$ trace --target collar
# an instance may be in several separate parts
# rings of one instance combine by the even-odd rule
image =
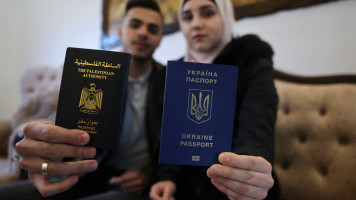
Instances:
[[[149,70],[144,74],[137,78],[135,78],[128,76],[128,82],[131,83],[143,83],[147,82],[149,77],[153,70],[153,69],[152,65]]]

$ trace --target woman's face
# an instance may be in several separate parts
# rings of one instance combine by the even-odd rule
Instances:
[[[188,0],[183,7],[182,14],[182,18],[180,22],[180,27],[188,43],[188,46],[195,51],[202,52],[207,52],[211,51],[218,46],[221,41],[223,34],[223,21],[219,11],[216,5],[212,1],[208,0]]]

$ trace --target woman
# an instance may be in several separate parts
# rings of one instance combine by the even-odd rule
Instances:
[[[236,104],[236,114],[232,152],[226,152],[219,155],[219,164],[212,165],[208,168],[191,166],[162,166],[159,175],[159,182],[152,186],[150,196],[153,200],[158,200],[179,198],[184,199],[212,199],[216,200],[225,199],[262,199],[266,198],[268,191],[274,183],[272,176],[272,168],[274,149],[274,126],[276,118],[276,110],[278,100],[273,80],[272,56],[273,52],[268,44],[260,40],[257,36],[251,35],[233,39],[234,14],[230,0],[182,0],[179,9],[179,24],[187,42],[187,49],[183,61],[234,65],[239,66],[238,89]]]

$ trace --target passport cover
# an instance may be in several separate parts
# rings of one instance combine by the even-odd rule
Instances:
[[[174,61],[168,61],[166,79],[163,114],[161,135],[160,158],[160,163],[173,164],[189,165],[208,166],[218,162],[218,155],[222,152],[231,151],[232,139],[234,123],[236,96],[237,90],[238,67],[218,64],[208,64]]]
[[[101,148],[113,149],[119,135],[121,128],[122,119],[127,81],[131,55],[126,53],[98,50],[74,48],[67,48],[61,83],[55,124],[69,129],[80,129],[89,133],[90,137],[90,141],[88,145]]]

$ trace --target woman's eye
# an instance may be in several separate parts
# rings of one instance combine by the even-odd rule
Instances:
[[[182,17],[183,21],[191,21],[193,17],[191,14],[185,13],[184,13]]]
[[[203,11],[202,11],[201,15],[202,17],[209,18],[215,15],[217,13],[215,11],[211,10],[205,10]]]

